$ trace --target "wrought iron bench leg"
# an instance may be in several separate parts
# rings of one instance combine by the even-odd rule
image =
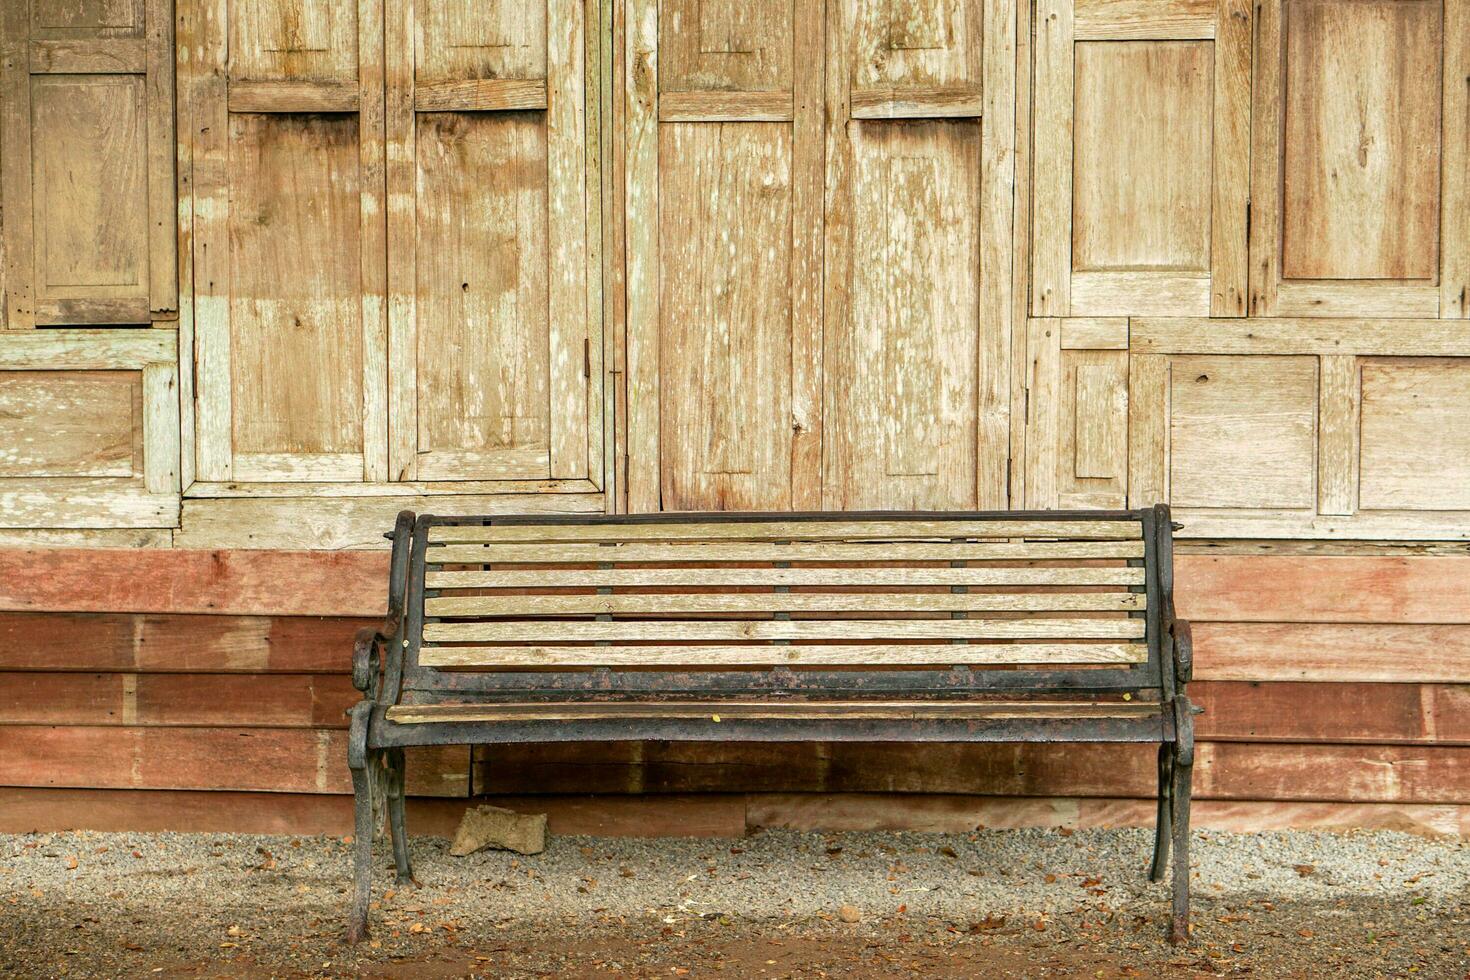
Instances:
[[[1192,764],[1186,765],[1176,759],[1174,768],[1173,821],[1174,855],[1173,878],[1173,912],[1170,929],[1170,941],[1176,944],[1186,943],[1188,939],[1189,908],[1190,904],[1189,883],[1190,868],[1189,857],[1190,812]]]
[[[387,807],[398,885],[417,884],[414,877],[409,854],[405,826],[405,759],[403,748],[394,748],[387,751],[388,774]]]
[[[1158,756],[1158,801],[1156,819],[1156,837],[1149,877],[1152,882],[1163,881],[1169,860],[1172,823],[1173,779],[1173,744],[1165,742],[1160,745]]]
[[[354,892],[349,917],[347,940],[355,944],[367,936],[374,829],[373,775],[368,767],[377,764],[378,760],[370,755],[366,766],[351,768],[354,791]]]
[[[1170,942],[1177,944],[1188,943],[1189,934],[1189,887],[1190,865],[1189,859],[1191,783],[1194,758],[1193,709],[1188,697],[1180,693],[1174,700],[1176,731],[1173,761],[1172,828],[1174,857],[1173,872],[1173,908],[1169,933]]]

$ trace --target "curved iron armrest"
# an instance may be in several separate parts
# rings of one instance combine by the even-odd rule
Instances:
[[[396,698],[396,678],[401,677],[403,662],[401,635],[406,598],[408,572],[412,535],[417,517],[410,511],[399,512],[393,533],[384,536],[393,540],[389,579],[388,614],[381,628],[365,627],[357,631],[354,642],[352,675],[354,687],[363,692],[367,700],[378,702],[386,692]],[[385,665],[389,691],[384,690]]]
[[[1193,653],[1191,624],[1185,620],[1174,619],[1170,625],[1176,682],[1181,686],[1189,683],[1192,677],[1192,665]]]
[[[395,631],[391,623],[385,623],[383,629],[365,627],[357,631],[354,641],[352,665],[352,677],[354,688],[363,692],[367,700],[377,701],[380,695],[383,663],[382,651],[392,643],[392,636]]]

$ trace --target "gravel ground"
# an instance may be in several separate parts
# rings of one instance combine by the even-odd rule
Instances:
[[[0,976],[701,976],[887,976],[920,971],[929,976],[1414,976],[1470,980],[1470,849],[1463,839],[1428,839],[1396,833],[1195,834],[1195,933],[1187,949],[1161,942],[1169,891],[1143,878],[1152,835],[1140,830],[1084,831],[1020,830],[961,835],[767,832],[739,840],[554,837],[544,853],[529,858],[496,851],[453,859],[443,839],[415,839],[412,850],[421,887],[394,890],[385,855],[376,879],[373,941],[352,949],[339,942],[349,884],[350,845],[341,839],[215,835],[86,833],[0,836]]]

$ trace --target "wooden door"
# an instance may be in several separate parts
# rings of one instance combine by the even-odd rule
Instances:
[[[10,0],[0,8],[3,71],[0,75],[0,138],[4,155],[0,181],[4,218],[4,326],[11,329],[37,326],[135,324],[174,319],[178,310],[175,263],[172,5],[161,0],[118,0],[106,4],[82,0]]]
[[[626,16],[629,507],[633,510],[1004,506],[1006,495],[1011,132],[1013,124],[1014,9],[999,0],[944,0],[915,4],[781,0],[733,5],[704,0],[633,0]]]
[[[1470,317],[1470,136],[1467,132],[1470,17],[1463,0],[1268,0],[1261,4],[1254,87],[1251,269],[1252,316]]]
[[[1007,507],[1010,294],[1011,186],[1008,169],[1013,123],[1011,114],[1014,10],[1008,3],[984,4],[976,0],[860,0],[828,6],[825,397],[823,506],[830,509],[951,509]]]
[[[1251,31],[1251,4],[1245,0],[1217,0],[1201,3],[1172,0],[1144,5],[1082,0],[1038,0],[1035,12],[1034,186],[1031,312],[1037,317],[1186,316],[1244,316],[1246,287]]]
[[[595,217],[598,197],[587,181],[589,160],[595,150],[587,124],[587,11],[582,3],[455,0],[393,0],[389,3],[387,96],[390,312],[390,467],[393,480],[573,480],[601,487],[601,321],[597,295],[588,290],[598,279]]]
[[[633,0],[628,4],[627,208],[629,369],[629,507],[634,510],[814,508],[819,498],[819,347],[821,312],[822,111],[819,48],[821,5],[815,0],[764,0],[739,5],[703,0]]]
[[[381,58],[382,22],[378,0],[216,0],[201,11],[186,99],[192,137],[194,333],[196,362],[196,477],[202,481],[332,483],[387,479],[386,349]]]

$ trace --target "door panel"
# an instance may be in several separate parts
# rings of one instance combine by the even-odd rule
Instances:
[[[1143,7],[1096,0],[1040,0],[1036,13],[1033,236],[1031,313],[1037,317],[1194,316],[1244,316],[1246,311],[1251,36],[1252,10],[1244,0],[1169,0]]]
[[[1435,0],[1272,0],[1262,5],[1253,103],[1253,192],[1251,314],[1260,316],[1465,317],[1470,277],[1470,194],[1467,190],[1467,88],[1463,81],[1470,66],[1469,26],[1462,4]]]
[[[601,348],[601,312],[589,297],[594,278],[596,197],[589,185],[585,13],[582,4],[402,0],[389,21],[388,76],[391,471],[396,481],[590,480],[601,486],[601,385],[593,382],[593,347]]]
[[[4,287],[3,328],[16,329],[39,326],[144,324],[176,320],[178,293],[174,204],[173,50],[171,5],[163,0],[65,1],[15,0],[0,10],[0,42],[6,52],[0,72],[0,144],[0,201],[3,205]]]

